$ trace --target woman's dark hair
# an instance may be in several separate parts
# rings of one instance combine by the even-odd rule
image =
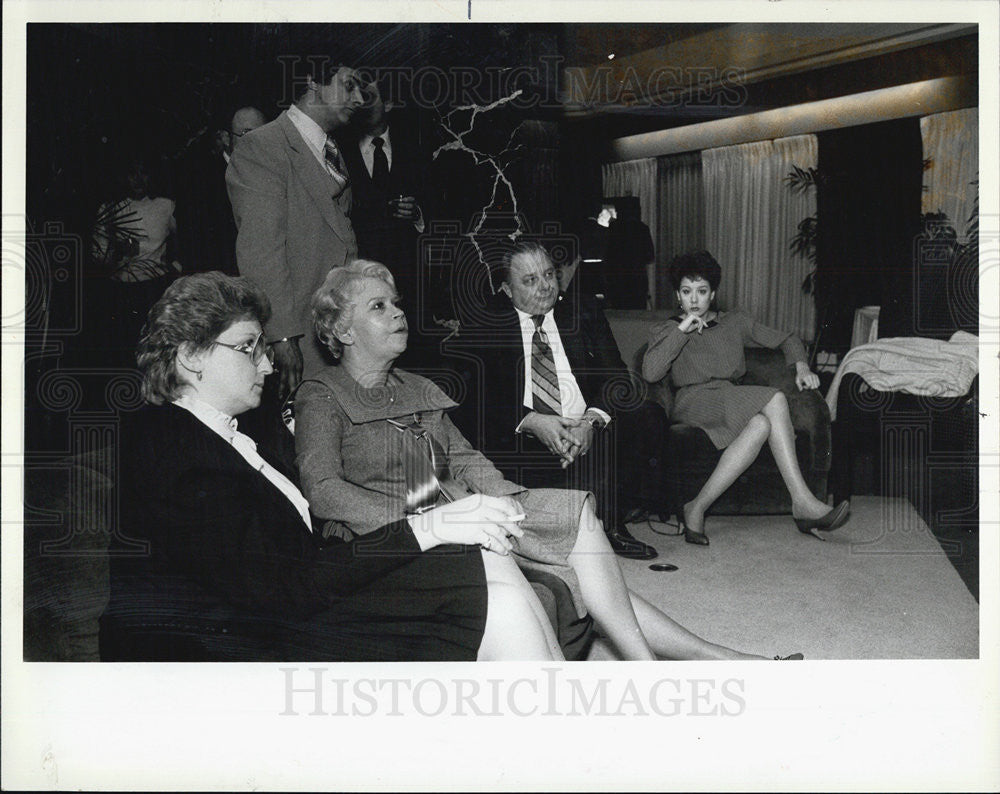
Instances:
[[[163,157],[148,151],[123,153],[114,168],[113,195],[111,199],[116,201],[132,196],[134,190],[140,186],[146,197],[153,199],[162,196],[171,197],[174,193],[169,165]]]
[[[189,345],[192,353],[206,350],[230,325],[242,320],[256,320],[263,326],[271,316],[269,299],[252,281],[244,277],[231,277],[217,271],[182,276],[173,282],[149,311],[137,348],[137,364],[143,375],[142,394],[147,402],[159,405],[177,398],[179,389],[184,383],[178,375],[176,360],[181,345]]]
[[[702,250],[679,255],[672,260],[669,267],[670,280],[675,290],[679,290],[681,281],[686,277],[692,280],[702,279],[707,281],[712,291],[716,291],[721,280],[721,268],[719,264],[709,252]]]

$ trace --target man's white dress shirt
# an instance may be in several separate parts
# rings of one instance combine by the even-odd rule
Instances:
[[[550,310],[545,315],[540,329],[546,334],[553,358],[559,383],[562,417],[580,419],[588,409],[585,399],[573,374],[554,319],[554,310]],[[514,307],[520,324],[524,354],[525,380],[523,403],[525,407],[534,410],[532,389],[532,340],[535,330],[535,324],[532,316]],[[589,408],[590,412],[598,414],[606,426],[612,419],[608,414],[597,408]]]

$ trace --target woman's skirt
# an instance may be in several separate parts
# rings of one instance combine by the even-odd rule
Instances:
[[[705,383],[684,387],[678,390],[671,416],[673,421],[695,426],[704,430],[717,449],[724,449],[742,432],[753,416],[760,412],[779,390],[771,387],[751,385],[737,385],[727,380],[714,380]]]
[[[476,661],[485,628],[487,609],[487,590],[481,550],[478,546],[445,545],[424,553],[352,594],[341,599],[332,607],[305,620],[284,622],[279,631],[282,657],[290,660],[321,661]]]

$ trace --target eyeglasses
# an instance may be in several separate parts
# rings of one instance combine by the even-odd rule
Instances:
[[[266,356],[269,363],[273,365],[274,359],[273,347],[264,340],[263,332],[254,339],[253,343],[247,342],[236,344],[231,344],[215,341],[213,344],[222,346],[249,356],[251,361],[254,366],[258,366],[263,358]]]

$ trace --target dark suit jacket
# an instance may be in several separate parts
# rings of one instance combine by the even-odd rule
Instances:
[[[389,129],[392,151],[387,189],[380,189],[374,185],[363,159],[357,138],[341,139],[341,148],[351,180],[353,192],[352,223],[357,236],[359,256],[384,263],[392,270],[400,292],[410,302],[409,309],[415,308],[414,302],[422,299],[427,284],[421,284],[418,242],[419,234],[412,222],[392,218],[387,209],[388,199],[404,195],[415,196],[424,215],[425,229],[429,226],[433,211],[429,204],[429,192],[426,188],[429,172],[428,159],[420,149],[415,132],[392,116]],[[411,325],[418,318],[410,317]]]
[[[256,614],[278,616],[306,616],[323,610],[382,575],[411,561],[420,549],[405,521],[378,530],[385,554],[356,556],[352,543],[320,546],[319,533],[311,534],[288,499],[230,445],[190,413],[173,405],[144,409],[123,427],[120,457],[121,519],[131,536],[149,541],[149,556],[131,560],[114,560],[118,572],[149,577],[179,577],[198,586],[184,595],[193,610],[214,608],[222,603]],[[294,481],[294,472],[282,471]]]
[[[338,194],[336,183],[321,165],[284,111],[273,121],[245,135],[236,149],[225,176],[238,230],[236,249],[239,272],[254,279],[264,290],[271,301],[272,315],[266,329],[269,340],[300,335],[306,375],[326,364],[313,332],[309,301],[331,268],[344,265],[357,256],[357,243],[349,217],[351,210],[351,187]]]
[[[523,404],[525,381],[523,345],[518,317],[507,296],[498,295],[495,302],[485,314],[490,320],[479,327],[462,329],[460,335],[447,343],[446,350],[453,363],[458,357],[470,395],[462,401],[464,409],[452,415],[463,434],[505,473],[513,470],[504,464],[519,450],[544,450],[540,443],[524,434],[515,434],[515,428],[529,411]],[[607,320],[593,298],[569,294],[555,305],[554,316],[569,363],[588,407],[600,408],[614,418],[619,410],[636,405],[631,378],[622,360]]]
[[[236,244],[237,230],[227,190],[225,178],[227,163],[220,152],[199,150],[194,152],[180,165],[184,176],[178,191],[176,213],[178,228],[178,254],[185,273],[219,270],[230,275],[237,275]]]

